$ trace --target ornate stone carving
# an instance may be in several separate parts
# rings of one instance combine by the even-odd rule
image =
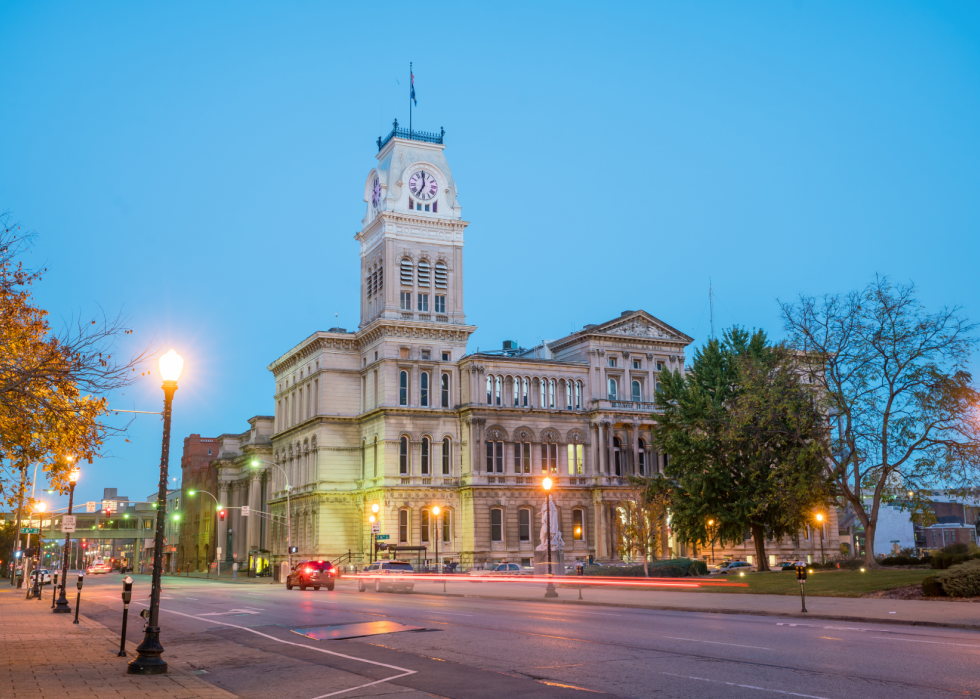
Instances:
[[[557,429],[549,427],[542,430],[541,435],[541,441],[554,443],[562,441],[561,436]]]
[[[514,431],[514,442],[531,442],[535,441],[534,432],[528,427],[523,426]]]
[[[485,432],[485,436],[488,441],[507,441],[508,439],[506,430],[502,427],[498,425],[493,425],[495,426],[488,427]]]
[[[678,339],[656,326],[641,319],[635,319],[631,321],[607,330],[606,332],[610,334],[669,339]]]
[[[585,433],[581,430],[577,428],[574,428],[567,433],[566,441],[570,443],[577,444],[582,444],[586,443],[587,439]]]
[[[624,359],[629,359],[630,355],[630,352],[628,351],[624,351],[622,352]]]
[[[646,356],[647,360],[652,361],[653,361],[654,357],[654,354],[652,353],[647,353]]]
[[[605,350],[603,349],[597,349],[596,351],[599,357],[600,356],[601,357],[605,355]]]

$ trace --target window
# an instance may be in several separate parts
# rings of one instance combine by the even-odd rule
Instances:
[[[421,260],[418,264],[418,285],[421,286],[426,287],[430,286],[430,267],[429,262],[425,260]]]
[[[434,298],[434,312],[439,313],[445,313],[445,295],[436,295]]]
[[[486,402],[488,405],[492,405],[492,395],[493,377],[488,375],[486,382]]]
[[[422,350],[421,353],[421,359],[426,360],[430,360],[431,358],[431,351],[429,350]]]
[[[645,475],[646,471],[646,442],[641,438],[638,442],[638,470],[640,475]]]
[[[428,543],[430,539],[430,512],[424,509],[420,511],[420,529],[421,543]]]
[[[518,524],[519,542],[529,542],[531,539],[531,511],[528,509],[520,509],[518,512]]]
[[[584,446],[580,444],[567,444],[568,470],[569,475],[580,475],[584,474]]]
[[[421,312],[428,312],[429,308],[429,294],[425,293],[419,293],[417,296],[418,303],[417,306],[417,310]]]
[[[541,459],[543,472],[548,473],[557,474],[557,444],[549,444],[543,443],[541,446]]]
[[[446,408],[450,408],[450,375],[447,373],[443,373],[441,377],[441,407]]]
[[[429,403],[429,372],[422,372],[420,378],[420,403],[421,407],[428,407]]]
[[[408,402],[408,372],[404,370],[400,372],[399,385],[399,406],[407,406]]]
[[[517,474],[531,474],[531,444],[518,442],[514,444],[514,469]]]
[[[448,269],[445,263],[441,262],[437,262],[435,266],[435,287],[438,289],[447,289]]]
[[[515,407],[519,407],[520,403],[520,379],[516,377],[512,379],[512,385],[513,403]]]
[[[614,453],[614,471],[615,475],[620,476],[622,475],[622,456],[621,443],[618,437],[613,437]]]
[[[399,511],[399,543],[409,543],[409,511],[404,509]]]
[[[451,361],[451,356],[449,352],[442,352],[442,361]]]
[[[441,515],[442,523],[442,538],[444,543],[449,543],[451,540],[451,532],[452,510],[443,510]]]
[[[584,511],[580,509],[575,509],[572,511],[573,527],[573,540],[580,541],[584,539]]]
[[[402,436],[400,440],[399,455],[399,471],[400,475],[408,475],[409,471],[409,440],[407,436]]]
[[[636,369],[641,369],[642,367],[642,361],[638,359],[634,359],[633,362],[633,368]]]
[[[451,451],[451,439],[447,437],[443,439],[442,446],[442,475],[447,476],[451,475],[452,452]]]
[[[669,455],[664,453],[663,458],[663,464],[665,471],[669,466]]]
[[[400,350],[400,358],[404,359],[408,359],[409,358],[410,348],[406,347],[401,347]]]
[[[632,401],[637,402],[641,402],[641,386],[640,381],[636,380],[632,380]]]
[[[412,293],[401,291],[400,294],[400,306],[401,310],[406,311],[412,311]]]
[[[491,541],[496,543],[503,542],[502,531],[502,518],[503,512],[499,509],[491,509],[490,513],[491,517]]]
[[[656,367],[657,367],[657,371],[663,371],[664,367],[664,364],[661,362],[657,362]]]
[[[502,385],[502,379],[498,376],[495,380],[495,394],[494,396],[495,400],[495,405],[501,405]]]
[[[609,378],[607,384],[608,382],[608,400],[617,400],[618,389],[617,382],[615,378]]]
[[[582,384],[580,381],[575,383],[575,409],[580,411],[581,407]]]
[[[523,407],[528,407],[529,403],[529,380],[526,378],[524,378],[522,384],[523,382],[522,395],[522,403]]]
[[[437,213],[438,211],[438,201],[434,201],[432,204],[432,212]]]
[[[429,466],[430,458],[430,439],[427,437],[423,437],[421,444],[421,458],[420,471],[421,475],[426,476],[430,475],[430,470]]]
[[[486,441],[487,459],[487,473],[503,473],[503,442],[498,442]]]
[[[607,365],[610,367],[617,367],[617,358],[615,357],[609,357],[607,360]]]
[[[546,386],[547,382],[545,379],[539,379],[539,407],[543,408],[547,406],[547,401],[546,396],[547,390]]]
[[[413,282],[413,265],[410,259],[401,259],[400,276],[401,282],[402,284],[411,286]]]
[[[557,383],[555,379],[551,379],[549,383],[549,402],[548,404],[550,408],[554,408],[556,404],[556,387]]]

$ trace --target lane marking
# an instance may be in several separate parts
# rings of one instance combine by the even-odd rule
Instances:
[[[401,673],[384,679],[314,697],[311,699],[324,699],[387,682],[418,673],[416,671],[389,664],[357,657],[301,643],[280,639],[268,634],[263,633],[251,628],[212,619],[203,619],[197,616],[162,608],[159,610],[212,624],[231,627],[261,636],[268,639],[287,645],[305,648],[330,655],[395,670]],[[143,602],[143,606],[149,606]]]
[[[869,638],[885,640],[895,640],[900,641],[921,643],[945,645],[958,646],[972,648],[980,651],[980,645],[974,644],[965,644],[945,642],[921,640],[892,637],[869,637]]]
[[[662,637],[668,639],[713,644],[739,647],[756,649],[775,650],[771,648],[761,647],[746,645],[730,643],[710,641],[705,640],[676,637]]]
[[[777,693],[790,696],[803,697],[807,699],[828,699],[825,697],[821,697],[814,695],[810,695],[782,690],[772,689],[737,683],[683,675],[665,672],[660,672],[659,674],[676,677],[726,685],[752,689],[762,691]]]

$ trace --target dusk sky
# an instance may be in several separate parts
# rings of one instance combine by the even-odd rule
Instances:
[[[412,115],[415,129],[446,130],[446,151],[466,220],[465,275],[467,320],[478,327],[469,348],[499,348],[505,339],[529,346],[641,308],[693,337],[698,346],[709,336],[708,286],[714,284],[716,327],[738,324],[783,336],[777,300],[860,289],[878,274],[917,284],[927,308],[958,304],[979,320],[980,6],[974,2],[778,3],[484,3],[430,4],[288,2],[262,3],[2,3],[0,208],[38,236],[27,264],[49,268],[36,294],[57,328],[73,317],[124,313],[135,331],[119,349],[174,348],[186,359],[174,405],[171,473],[178,476],[183,437],[243,432],[252,415],[272,415],[274,382],[267,365],[316,330],[358,327],[358,231],[365,212],[364,181],[394,117],[407,124],[409,61],[414,62],[418,106]],[[162,422],[141,415],[93,466],[85,464],[76,500],[99,499],[105,486],[139,501],[156,492]],[[159,411],[163,398],[155,362],[152,377],[110,400],[115,408]]]

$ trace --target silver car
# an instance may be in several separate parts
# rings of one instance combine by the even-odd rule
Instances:
[[[364,592],[367,586],[373,584],[376,592],[394,592],[398,591],[405,592],[413,592],[414,584],[410,579],[406,580],[403,576],[414,574],[414,568],[406,561],[390,560],[392,561],[380,561],[370,565],[362,573],[370,578],[358,578],[358,592]]]

